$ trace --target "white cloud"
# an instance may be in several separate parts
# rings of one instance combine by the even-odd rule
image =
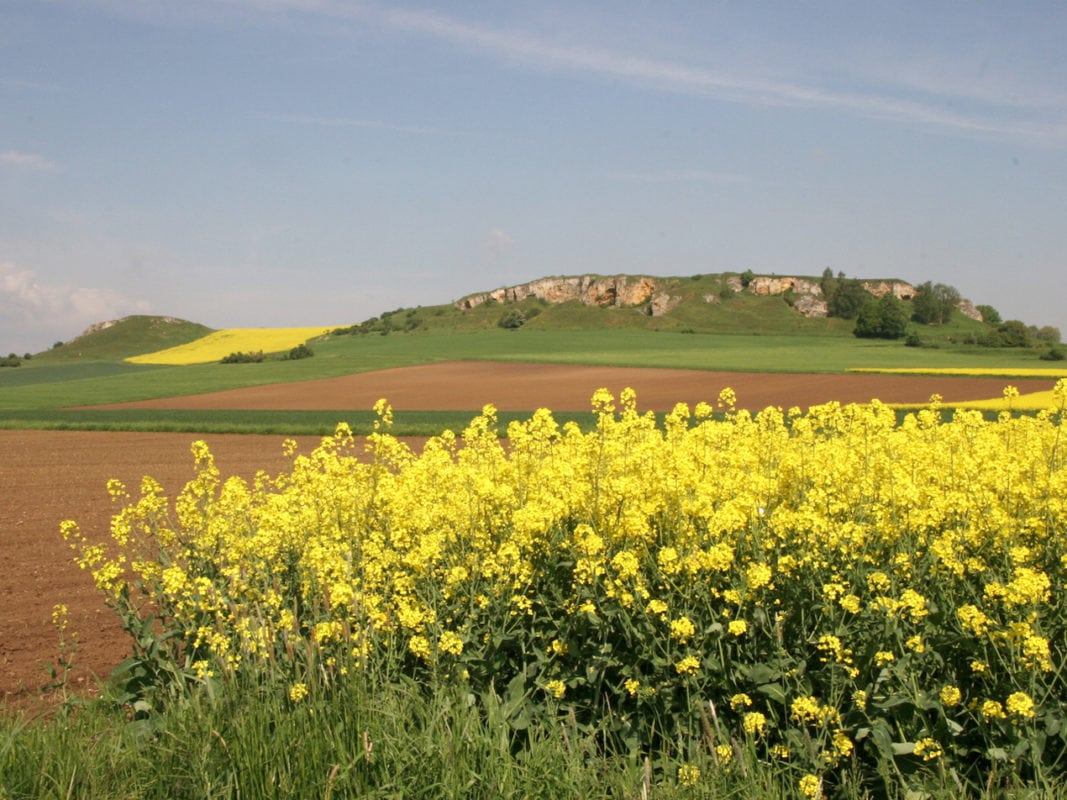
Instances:
[[[59,164],[41,155],[8,149],[10,150],[0,151],[0,164],[13,167],[42,171],[53,171],[59,169]]]
[[[81,328],[93,323],[112,319],[131,313],[148,311],[149,306],[145,301],[132,298],[112,289],[49,285],[41,282],[33,271],[9,262],[0,262],[0,313],[6,325],[36,330]]]

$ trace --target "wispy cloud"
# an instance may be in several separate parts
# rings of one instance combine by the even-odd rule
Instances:
[[[61,168],[59,164],[41,155],[8,149],[10,150],[0,151],[0,165],[23,169],[42,171],[55,171]]]
[[[575,44],[573,36],[559,37],[494,26],[440,13],[341,0],[183,0],[182,4],[162,2],[170,14],[205,14],[230,11],[272,20],[306,18],[334,20],[358,26],[377,26],[433,39],[530,68],[606,78],[643,89],[687,94],[755,107],[792,107],[822,109],[944,132],[1017,139],[1059,147],[1067,142],[1067,112],[1062,91],[1029,87],[1024,80],[1016,90],[990,92],[947,80],[942,72],[919,74],[910,65],[913,54],[891,58],[889,67],[871,65],[886,81],[872,74],[877,88],[850,91],[818,79],[782,80],[744,68],[716,68],[680,60],[651,57],[592,44]],[[369,120],[353,120],[346,124],[416,133],[451,133]],[[145,5],[128,0],[95,0],[98,4],[132,13]]]
[[[953,95],[935,102],[906,98],[893,93],[843,91],[804,83],[770,80],[682,63],[630,55],[595,47],[561,44],[539,36],[493,28],[432,13],[394,10],[383,13],[388,25],[433,36],[460,46],[479,49],[512,61],[525,63],[539,68],[599,75],[625,81],[640,87],[712,97],[726,101],[755,106],[823,108],[928,128],[1024,138],[1048,144],[1067,142],[1067,108],[1054,104],[1050,114],[1048,106],[1028,105],[1026,114],[1016,105],[987,101],[987,111],[970,113],[951,109]]]
[[[292,124],[339,128],[349,128],[377,130],[418,135],[424,135],[454,137],[465,136],[463,132],[429,126],[386,122],[381,120],[294,114],[281,114],[277,115],[264,115],[265,119]]]
[[[81,325],[111,319],[124,314],[147,310],[148,304],[111,289],[52,285],[40,281],[34,271],[9,262],[0,262],[0,311],[4,317],[38,325],[44,320],[54,325],[57,319],[62,319],[65,325],[72,323]]]

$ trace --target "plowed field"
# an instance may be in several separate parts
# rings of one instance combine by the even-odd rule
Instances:
[[[55,659],[57,637],[50,620],[53,603],[68,604],[72,628],[80,635],[75,680],[88,687],[127,655],[126,639],[87,576],[73,564],[71,551],[58,535],[59,522],[73,517],[90,537],[105,538],[113,507],[104,487],[109,478],[119,478],[135,492],[142,475],[152,475],[172,497],[193,474],[189,444],[196,438],[206,439],[224,476],[239,475],[250,479],[259,468],[274,474],[286,468],[281,436],[23,431],[0,430],[0,550],[5,570],[0,607],[0,691],[7,700],[27,701],[49,680],[44,667]],[[936,391],[947,401],[998,397],[1006,379],[852,375],[780,375],[494,363],[455,363],[381,371],[325,380],[269,386],[131,404],[143,407],[219,409],[369,409],[378,398],[387,397],[396,409],[476,410],[490,401],[503,410],[585,410],[596,387],[636,389],[640,409],[667,410],[676,402],[714,401],[722,387],[734,388],[741,406],[757,410],[768,405],[805,407],[827,401],[864,402],[876,397],[887,402],[924,402]],[[1012,381],[1023,393],[1051,388],[1051,380]],[[301,453],[312,449],[319,439],[299,436]]]

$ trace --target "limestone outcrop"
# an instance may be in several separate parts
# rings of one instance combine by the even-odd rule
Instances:
[[[587,305],[624,307],[637,306],[649,301],[657,288],[656,280],[649,277],[581,275],[583,276],[544,278],[515,286],[497,289],[487,293],[467,296],[456,303],[460,309],[474,308],[487,302],[505,303],[524,300],[533,297],[548,303],[555,304],[576,300]]]
[[[647,276],[604,276],[587,274],[578,276],[548,277],[521,284],[465,297],[454,304],[461,309],[472,309],[487,303],[508,303],[534,298],[550,304],[577,301],[590,306],[627,308],[640,307],[650,316],[663,316],[682,302],[683,296],[671,292],[677,289],[677,279],[657,279]],[[724,286],[736,293],[744,292],[759,296],[786,296],[794,311],[806,317],[828,317],[828,298],[824,294],[819,280],[799,276],[754,275],[745,283],[738,274],[724,276]],[[899,280],[860,280],[862,287],[876,298],[891,294],[901,300],[913,300],[917,291],[913,285]],[[960,312],[976,320],[982,320],[982,315],[969,300],[962,300],[959,305]],[[721,302],[717,294],[703,294],[703,301],[710,303]]]

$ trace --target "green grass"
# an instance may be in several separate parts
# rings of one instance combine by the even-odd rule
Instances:
[[[313,343],[316,357],[297,361],[269,361],[258,364],[209,364],[173,367],[137,366],[116,362],[40,364],[38,359],[0,374],[0,415],[8,426],[28,424],[36,411],[176,396],[275,383],[326,378],[380,369],[461,359],[761,372],[836,373],[855,367],[916,367],[934,369],[946,367],[1023,368],[1043,365],[1037,351],[994,350],[971,347],[907,348],[902,343],[828,335],[776,334],[707,334],[618,329],[544,330],[526,328],[516,331],[489,329],[474,332],[408,333],[327,337]],[[176,418],[171,411],[154,412],[161,426]]]
[[[213,329],[197,323],[167,317],[135,315],[123,319],[108,327],[97,330],[35,356],[35,360],[39,359],[48,362],[107,360],[112,361],[159,350],[190,342],[211,333]]]
[[[279,435],[331,435],[339,422],[346,422],[357,436],[372,433],[377,417],[373,411],[331,410],[177,410],[132,409],[112,410],[86,409],[32,409],[23,411],[0,411],[0,428],[47,430],[151,431],[191,433],[237,433]],[[473,408],[469,411],[394,411],[391,433],[398,436],[435,436],[448,429],[460,434],[481,411]],[[572,420],[585,430],[596,423],[591,412],[554,412],[553,417],[562,425]],[[528,412],[501,412],[497,415],[502,431],[510,422],[528,419]]]
[[[580,725],[563,715],[556,724],[518,720],[508,702],[497,694],[474,695],[446,687],[419,687],[406,680],[381,686],[349,679],[327,696],[312,696],[294,705],[275,682],[214,683],[167,704],[140,706],[140,712],[109,699],[83,702],[37,718],[8,712],[0,716],[0,798],[7,800],[59,800],[72,797],[212,800],[226,798],[405,798],[409,800],[531,798],[546,800],[607,797],[664,800],[773,800],[802,797],[796,788],[801,771],[760,761],[741,744],[729,767],[718,763],[714,755],[699,748],[680,753],[669,746],[648,756],[605,749],[601,730]],[[958,788],[948,778],[880,787],[884,798],[922,797],[937,800],[962,797]],[[1067,796],[1057,783],[1011,789],[997,785],[967,798],[1060,798]],[[869,798],[872,787],[846,777],[832,795],[843,800]],[[696,785],[681,786],[676,777],[683,762],[701,771]]]

